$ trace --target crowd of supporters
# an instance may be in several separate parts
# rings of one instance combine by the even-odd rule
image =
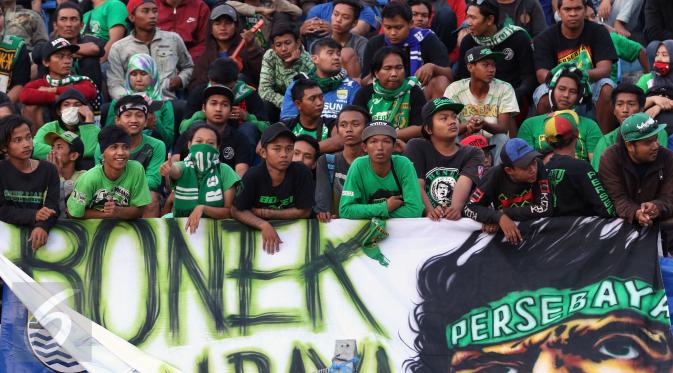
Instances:
[[[673,48],[673,4],[663,0],[346,0],[135,0],[27,1],[3,0],[0,12],[0,221],[30,227],[30,242],[35,251],[47,243],[50,228],[60,219],[186,218],[185,230],[195,233],[202,218],[234,219],[261,231],[265,252],[276,253],[283,245],[270,220],[312,218],[321,220],[385,218],[474,219],[489,233],[502,232],[509,243],[518,244],[524,239],[515,222],[553,216],[619,217],[639,226],[659,225],[665,250],[673,251],[673,124],[673,73],[670,65]]]

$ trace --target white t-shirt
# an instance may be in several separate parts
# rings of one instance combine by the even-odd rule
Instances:
[[[482,118],[487,122],[493,124],[497,124],[498,115],[507,113],[515,117],[519,112],[519,108],[514,89],[509,83],[494,78],[490,84],[488,93],[484,99],[480,100],[474,97],[469,88],[470,78],[466,78],[455,82],[449,85],[444,92],[444,96],[465,105],[459,116],[460,122],[466,122],[472,117],[476,116]],[[490,132],[482,131],[484,136],[491,137]]]

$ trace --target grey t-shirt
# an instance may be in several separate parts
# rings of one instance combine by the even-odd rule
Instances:
[[[345,47],[354,49],[355,52],[358,57],[359,62],[361,67],[363,64],[363,60],[368,39],[362,36],[352,33],[351,34],[351,38],[346,42]]]
[[[334,180],[330,181],[330,173],[328,168],[327,155],[322,155],[318,160],[316,168],[315,212],[330,212],[334,215],[338,215],[340,198],[343,188],[348,170],[350,166],[345,159],[342,152],[334,154],[334,169],[332,172]]]

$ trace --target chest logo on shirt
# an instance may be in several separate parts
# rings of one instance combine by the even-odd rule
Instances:
[[[227,160],[230,160],[234,158],[235,152],[233,148],[229,146],[223,148],[221,153],[223,158]]]
[[[569,49],[559,52],[557,55],[558,64],[565,62],[576,62],[578,68],[586,70],[593,68],[592,59],[592,55],[591,48],[585,45],[581,45],[575,49]]]
[[[130,192],[126,189],[119,186],[115,186],[111,191],[107,189],[100,189],[95,192],[94,197],[92,202],[92,206],[96,206],[104,204],[108,199],[113,200],[117,205],[122,206],[129,206]]]
[[[445,168],[437,167],[426,173],[426,181],[425,192],[431,200],[433,207],[440,205],[445,206],[450,206],[452,194],[457,180],[459,176],[459,170],[455,168]]]
[[[337,90],[336,93],[337,99],[342,100],[346,100],[348,96],[348,90],[344,89],[339,89],[341,90]]]
[[[501,51],[505,54],[505,60],[510,61],[514,58],[515,53],[514,52],[511,48],[505,48]]]
[[[196,18],[192,17],[189,17],[186,21],[186,23],[192,23],[196,21]]]

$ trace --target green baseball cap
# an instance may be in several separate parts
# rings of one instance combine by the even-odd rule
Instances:
[[[663,123],[660,124],[655,120],[645,113],[636,113],[624,120],[621,126],[620,131],[623,139],[627,142],[636,141],[651,137],[657,134],[666,128],[667,125]]]
[[[51,146],[53,146],[54,141],[57,139],[61,139],[68,143],[70,146],[71,151],[78,152],[76,153],[83,154],[84,152],[84,146],[82,141],[78,135],[70,131],[66,131],[60,134],[56,132],[52,131],[45,134],[44,139],[45,143]]]

